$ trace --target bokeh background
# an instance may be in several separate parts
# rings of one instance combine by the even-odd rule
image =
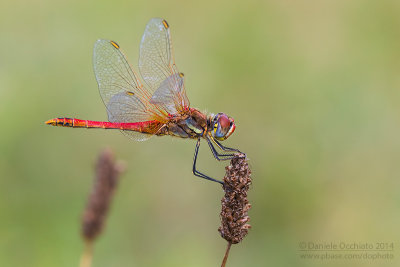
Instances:
[[[0,266],[77,266],[83,246],[80,236],[80,218],[92,185],[94,164],[98,154],[105,147],[113,148],[118,159],[125,161],[127,170],[119,185],[105,231],[95,245],[94,266],[220,266],[226,243],[218,234],[220,203],[223,193],[218,185],[195,178],[190,174],[195,141],[156,138],[143,142],[132,142],[117,131],[75,129],[45,126],[44,121],[59,116],[106,121],[106,112],[99,95],[92,67],[92,46],[98,38],[109,38],[118,42],[136,70],[141,35],[148,20],[153,17],[164,17],[170,24],[178,69],[185,73],[186,85],[192,106],[208,112],[224,112],[234,117],[237,124],[236,132],[224,143],[247,152],[255,179],[249,197],[253,207],[250,212],[252,230],[241,244],[232,247],[228,266],[395,266],[399,266],[400,184],[400,2],[395,0],[284,1],[280,0],[254,1],[40,1],[8,0],[0,2]],[[325,242],[365,243],[394,242],[394,260],[305,260],[300,257],[299,242]],[[223,177],[225,163],[213,159],[204,142],[200,150],[199,169],[215,177]]]

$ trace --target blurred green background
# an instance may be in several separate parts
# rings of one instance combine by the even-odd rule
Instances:
[[[223,193],[219,185],[196,178],[190,173],[195,142],[164,137],[145,142],[133,142],[116,131],[76,129],[46,126],[43,121],[60,116],[106,121],[106,111],[100,98],[92,68],[92,51],[94,42],[101,37],[118,41],[136,71],[140,40],[146,24],[151,17],[164,17],[170,24],[178,69],[185,73],[187,91],[192,106],[208,112],[224,112],[235,118],[237,130],[225,143],[247,152],[253,172],[253,186],[248,196],[253,206],[250,212],[252,230],[242,243],[233,247],[227,266],[395,266],[399,266],[400,184],[400,75],[400,1],[366,1],[230,1],[6,1],[0,2],[0,177],[0,266],[77,266],[83,246],[80,237],[80,218],[92,185],[94,164],[98,154],[105,147],[113,148],[118,159],[126,161],[128,169],[119,185],[105,231],[95,245],[94,266],[220,266],[226,243],[218,234],[220,203]],[[300,258],[299,243],[304,242],[394,242],[394,260],[306,260]],[[199,169],[215,177],[223,177],[225,163],[214,160],[204,141],[200,150]]]

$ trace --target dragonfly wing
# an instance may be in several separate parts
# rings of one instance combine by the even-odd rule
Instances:
[[[146,99],[147,99],[146,92],[124,56],[115,42],[107,40],[99,40],[95,43],[93,61],[95,74],[101,96],[106,106],[112,97],[118,93],[125,92],[133,94],[145,105]]]
[[[150,134],[146,134],[138,132],[133,131],[121,130],[121,133],[128,137],[129,138],[135,141],[145,141],[149,139],[155,135]]]
[[[145,105],[141,102],[139,98],[134,95],[129,94],[124,92],[120,92],[111,97],[106,106],[107,107],[109,122],[122,122],[127,123],[132,122],[136,122],[149,120],[149,115],[146,111]]]
[[[134,95],[128,94],[124,92],[120,92],[111,98],[107,105],[108,116],[110,122],[121,122],[126,123],[133,122],[133,120],[142,121],[148,120],[149,116],[147,112],[143,103]],[[132,139],[138,141],[144,141],[152,137],[155,134],[150,134],[138,132],[127,130],[121,130],[122,133]],[[156,133],[164,125],[162,123],[153,126],[151,129],[148,129],[149,132]]]
[[[94,52],[94,57],[93,61],[96,78],[101,96],[107,109],[109,122],[136,122],[152,120],[162,117],[158,112],[155,105],[148,103],[151,95],[142,85],[135,74],[124,56],[115,42],[107,40],[99,40],[95,43]],[[136,140],[146,140],[152,136],[148,134],[138,133],[131,131],[122,131],[127,135]]]
[[[187,97],[183,81],[183,74],[179,73],[175,64],[172,51],[172,46],[169,27],[167,22],[160,18],[152,18],[147,25],[141,41],[139,61],[139,68],[141,75],[146,83],[156,95],[153,95],[152,102],[156,101],[159,105],[164,104],[165,107],[175,106],[174,110],[180,111],[190,106],[189,101]]]
[[[163,81],[155,92],[150,100],[150,104],[151,103],[159,105],[163,105],[170,114],[174,114],[178,112],[177,108],[176,110],[177,103],[175,103],[175,95],[182,93],[184,83],[183,74],[173,74]]]

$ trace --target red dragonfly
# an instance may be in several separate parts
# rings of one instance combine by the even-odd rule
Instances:
[[[206,140],[216,160],[230,160],[233,156],[233,152],[240,152],[239,150],[223,146],[220,142],[228,138],[235,131],[235,124],[232,118],[223,113],[208,116],[196,109],[191,107],[185,91],[184,80],[184,75],[178,71],[173,56],[169,25],[165,20],[158,18],[152,18],[146,26],[140,45],[139,68],[144,84],[139,79],[137,74],[133,71],[117,43],[109,40],[98,40],[94,47],[94,70],[100,93],[107,110],[109,122],[82,120],[74,118],[56,118],[45,122],[50,125],[79,128],[90,128],[119,129],[124,134],[137,141],[144,141],[155,135],[159,136],[168,135],[182,138],[197,139],[193,163],[193,172],[196,176],[223,184],[223,182],[212,178],[196,170],[196,164],[201,138]],[[228,153],[219,153],[215,146]]]

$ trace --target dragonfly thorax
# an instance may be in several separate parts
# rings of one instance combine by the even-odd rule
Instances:
[[[164,126],[157,135],[169,135],[184,138],[192,138],[194,139],[203,136],[208,130],[208,124],[207,117],[202,113],[196,109],[190,108],[186,114],[180,114],[172,117]]]

